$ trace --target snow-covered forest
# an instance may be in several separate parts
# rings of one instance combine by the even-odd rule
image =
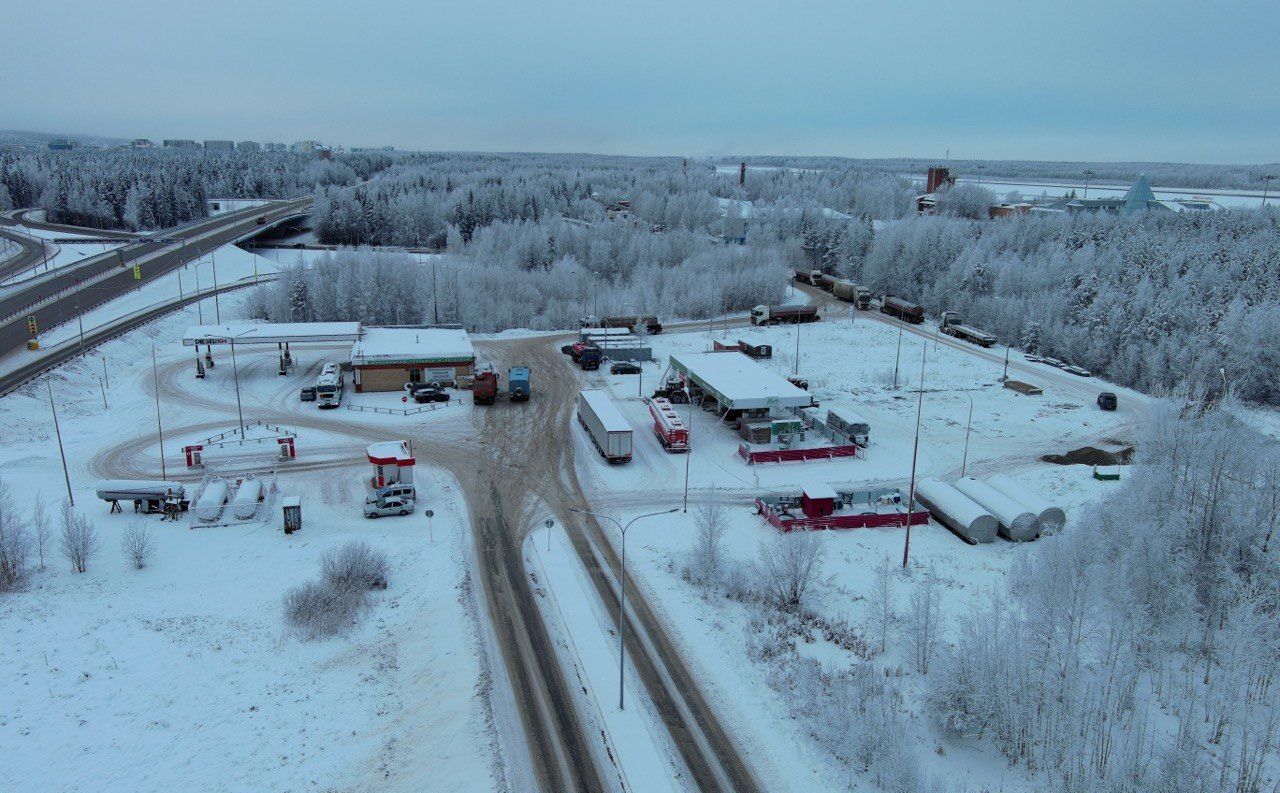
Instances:
[[[929,680],[928,707],[942,728],[987,743],[1011,762],[1043,777],[1048,788],[1066,791],[1224,791],[1251,793],[1270,789],[1280,731],[1280,698],[1274,688],[1280,668],[1280,563],[1276,549],[1280,507],[1280,452],[1273,441],[1242,425],[1226,408],[1187,417],[1181,400],[1160,405],[1138,446],[1140,457],[1121,489],[1088,511],[1071,531],[1044,541],[1012,574],[1006,586],[959,624],[955,644],[944,652]]]
[[[1280,396],[1280,217],[1273,211],[1232,211],[1184,216],[1154,214],[1125,218],[1109,216],[1027,216],[980,223],[925,217],[886,225],[876,234],[861,270],[850,270],[879,293],[892,293],[923,304],[933,314],[955,309],[972,322],[1016,346],[1070,360],[1120,383],[1160,394],[1188,380],[1213,393],[1225,385],[1247,400],[1278,404]]]
[[[149,230],[169,227],[206,216],[206,198],[223,197],[252,198],[284,198],[300,196],[325,185],[354,183],[389,165],[392,156],[378,152],[341,155],[330,161],[307,154],[284,152],[211,152],[177,149],[138,150],[118,149],[85,149],[63,152],[0,151],[0,210],[25,207],[42,207],[51,221],[108,229]]]

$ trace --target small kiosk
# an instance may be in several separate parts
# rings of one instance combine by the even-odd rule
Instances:
[[[385,441],[370,444],[367,449],[368,460],[374,467],[374,472],[369,481],[370,486],[375,489],[398,484],[412,484],[415,461],[408,441]]]

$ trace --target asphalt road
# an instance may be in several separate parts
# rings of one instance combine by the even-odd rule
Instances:
[[[12,213],[15,221],[21,225],[29,227],[48,231],[78,235],[86,235],[103,239],[115,239],[125,241],[147,236],[146,234],[115,230],[106,230],[47,222],[33,219],[33,215],[40,211],[35,209],[23,209]]]
[[[238,240],[264,227],[257,223],[257,217],[265,216],[268,224],[300,213],[308,208],[312,199],[304,198],[261,206],[213,217],[197,223],[156,234],[156,238],[180,240],[174,243],[144,241],[85,259],[0,290],[0,356],[23,348],[29,338],[27,316],[34,316],[40,329],[53,327],[114,298],[140,287],[221,245]],[[134,279],[133,264],[140,266],[142,279]]]
[[[23,234],[12,230],[0,228],[0,236],[21,247],[22,251],[9,258],[0,260],[0,280],[6,279],[33,267],[44,259],[45,252],[43,240]]]

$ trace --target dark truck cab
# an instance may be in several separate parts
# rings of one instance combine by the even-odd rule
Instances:
[[[1098,395],[1097,400],[1098,407],[1104,411],[1115,411],[1118,405],[1117,396],[1114,392],[1103,392]]]

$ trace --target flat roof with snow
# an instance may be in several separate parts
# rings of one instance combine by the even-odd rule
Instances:
[[[631,425],[619,411],[607,392],[601,389],[589,389],[580,391],[580,397],[590,408],[606,432],[631,432]]]
[[[301,342],[354,342],[360,335],[360,322],[316,322],[312,323],[248,323],[192,326],[188,328],[183,337],[183,344],[190,347],[199,344],[228,344],[234,339],[237,344]]]
[[[678,353],[670,356],[671,365],[688,376],[693,382],[715,397],[722,407],[733,409],[751,409],[801,407],[812,405],[812,399],[808,392],[801,389],[757,363],[743,353],[736,352],[712,352]]]
[[[474,348],[465,330],[454,328],[366,327],[353,347],[351,361],[353,366],[373,366],[395,364],[462,362],[474,363],[475,354]]]

